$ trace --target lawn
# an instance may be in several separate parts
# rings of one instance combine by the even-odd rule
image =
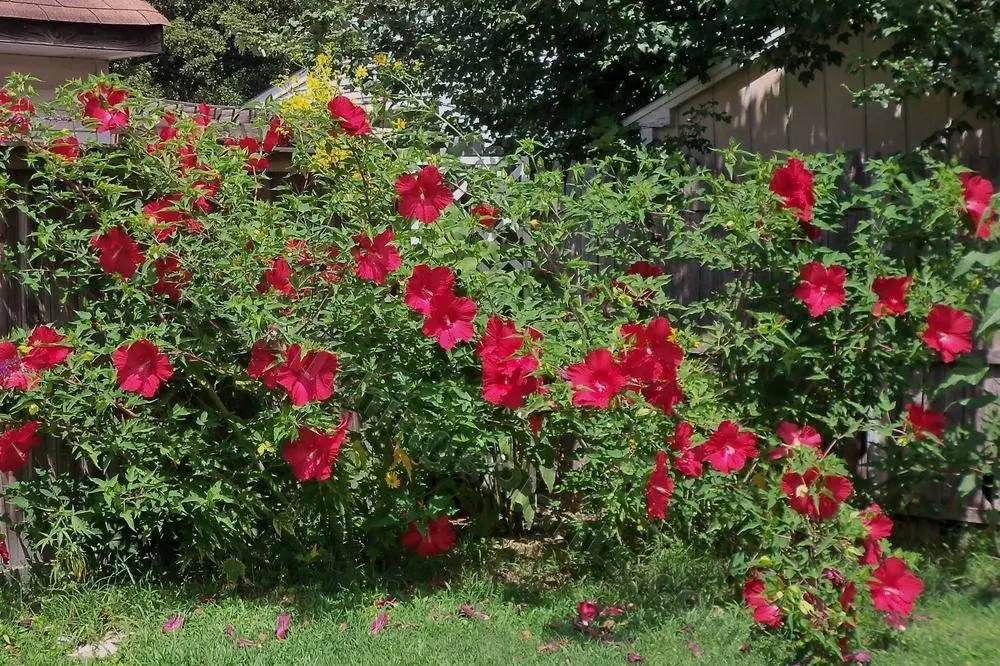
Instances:
[[[200,665],[257,664],[628,664],[628,654],[641,655],[647,664],[773,665],[789,662],[775,641],[751,641],[746,612],[714,591],[718,566],[676,549],[657,553],[622,569],[621,575],[565,575],[566,563],[546,552],[498,550],[459,570],[425,570],[420,584],[408,584],[404,578],[364,583],[318,574],[314,584],[271,586],[263,590],[247,586],[117,584],[21,595],[10,591],[0,622],[6,664],[80,663],[65,656],[78,646],[119,634],[117,654],[99,663]],[[910,628],[892,646],[874,653],[875,664],[1000,664],[1000,560],[980,550],[929,556],[922,570],[929,588]],[[589,639],[569,624],[577,601],[586,597],[627,607],[606,641]],[[292,629],[284,642],[274,638],[275,619],[282,611],[292,614]],[[395,597],[383,605],[389,624],[375,636],[369,632],[380,602]],[[186,618],[182,628],[164,635],[162,624],[175,612]]]

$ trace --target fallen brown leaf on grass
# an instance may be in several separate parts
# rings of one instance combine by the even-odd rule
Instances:
[[[534,637],[533,636],[531,631],[526,629],[522,631],[520,635],[522,640],[530,640]]]
[[[702,650],[697,642],[688,638],[685,642],[686,647],[691,651],[692,655],[696,658],[700,658],[702,655]]]
[[[644,662],[644,657],[637,653],[633,652],[629,652],[626,656],[627,661],[630,663],[639,663]]]
[[[538,646],[538,653],[555,653],[564,647],[568,644],[568,640],[564,639],[558,641],[542,644]]]
[[[381,612],[376,617],[371,624],[369,632],[370,635],[376,635],[385,629],[388,623],[388,614],[385,612]]]
[[[484,612],[480,611],[472,604],[462,604],[458,610],[458,615],[464,618],[484,620],[489,620],[490,616]]]

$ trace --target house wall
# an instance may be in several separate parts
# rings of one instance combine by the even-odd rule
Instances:
[[[0,79],[4,79],[13,72],[29,74],[40,80],[34,84],[39,98],[51,98],[56,88],[68,80],[76,78],[84,78],[90,75],[107,71],[107,61],[79,58],[67,58],[6,54],[0,54]]]
[[[884,109],[876,104],[857,109],[853,106],[850,92],[885,79],[885,75],[866,71],[850,73],[841,67],[829,67],[819,72],[807,86],[783,70],[748,66],[717,82],[671,111],[670,125],[654,129],[653,137],[662,138],[675,134],[686,110],[708,102],[717,102],[716,110],[730,114],[733,122],[699,121],[707,126],[706,134],[715,146],[724,147],[733,139],[749,150],[767,155],[778,151],[795,150],[806,152],[856,151],[863,158],[876,158],[919,147],[923,141],[952,122],[966,121],[973,129],[951,139],[948,153],[958,156],[963,164],[996,178],[1000,175],[1000,126],[982,121],[956,95],[932,94]],[[877,49],[861,35],[845,48],[848,53],[860,50],[873,54]],[[709,161],[719,156],[707,156]]]

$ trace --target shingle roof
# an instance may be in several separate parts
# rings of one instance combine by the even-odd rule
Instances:
[[[95,24],[115,26],[125,25],[152,26],[169,24],[167,19],[144,0],[0,0],[0,18],[71,23]]]

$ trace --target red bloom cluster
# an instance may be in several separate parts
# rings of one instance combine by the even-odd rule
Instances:
[[[0,389],[26,390],[36,387],[38,380],[38,373],[51,369],[63,363],[72,352],[72,348],[62,343],[67,339],[49,326],[39,325],[32,330],[25,344],[27,349],[23,356],[17,346],[9,341],[0,341]]]
[[[997,212],[991,209],[991,204],[994,193],[993,183],[981,176],[966,172],[960,175],[963,191],[964,207],[965,211],[970,217],[975,225],[973,234],[977,237],[985,240],[989,239],[992,233],[992,227],[997,219]]]
[[[676,454],[673,466],[683,475],[689,477],[699,477],[703,471],[703,464],[702,451],[700,447],[692,447],[691,438],[694,432],[692,425],[687,422],[683,421],[677,424],[673,437],[669,441],[669,446]]]
[[[39,426],[37,422],[30,421],[17,428],[5,430],[0,434],[0,472],[13,473],[25,465],[30,451],[42,442],[37,433]]]
[[[842,306],[845,301],[845,287],[846,271],[842,266],[834,265],[828,268],[816,261],[812,261],[801,268],[800,275],[801,281],[795,292],[795,296],[805,304],[811,316],[815,318],[820,316],[832,308]]]
[[[912,278],[908,276],[879,276],[872,282],[871,289],[878,299],[871,310],[876,317],[905,315],[907,307],[906,300],[906,293],[912,282]]]
[[[125,89],[117,89],[105,83],[99,83],[95,90],[80,93],[78,99],[83,107],[83,116],[97,123],[96,132],[111,132],[125,128],[128,123],[130,115],[129,109],[122,106],[131,94]]]
[[[35,114],[35,108],[32,102],[26,97],[13,98],[5,88],[0,90],[0,125],[9,131],[19,134],[27,134],[30,128],[31,117]]]
[[[659,266],[646,261],[637,261],[628,266],[624,275],[635,275],[647,279],[651,279],[663,276],[663,269]]]
[[[60,156],[68,162],[72,162],[79,158],[82,153],[81,144],[77,137],[71,135],[56,138],[51,141],[46,149],[49,153]]]
[[[456,536],[453,526],[446,515],[440,514],[421,527],[415,521],[410,523],[400,538],[401,545],[405,548],[414,551],[419,557],[431,557],[442,554],[450,550],[455,544]]]
[[[924,408],[912,402],[906,406],[906,415],[905,420],[911,429],[916,440],[924,440],[928,434],[939,440],[943,438],[945,422],[945,415],[940,412]]]
[[[308,351],[303,357],[300,343],[293,344],[284,349],[283,358],[279,361],[280,347],[271,345],[265,341],[258,341],[252,346],[250,362],[247,369],[248,375],[252,378],[261,380],[266,387],[273,389],[280,387],[284,389],[295,406],[301,406],[313,401],[321,401],[332,397],[338,360],[336,354],[321,350]]]
[[[943,362],[950,363],[959,355],[972,350],[971,332],[973,325],[973,320],[967,313],[942,304],[935,304],[931,309],[926,318],[926,327],[922,335],[922,339],[926,346],[939,352]]]
[[[541,389],[540,379],[533,374],[538,368],[537,349],[533,344],[525,354],[520,354],[526,340],[536,342],[542,337],[539,332],[529,326],[524,333],[518,331],[514,321],[491,314],[475,351],[482,362],[482,395],[487,402],[513,409],[522,407],[527,397]],[[541,427],[540,419],[537,423],[537,430]]]
[[[486,203],[479,203],[470,209],[471,216],[481,225],[487,228],[493,228],[497,222],[500,214],[498,209]]]
[[[477,311],[476,303],[470,299],[456,295],[453,290],[455,276],[448,267],[430,267],[424,264],[415,266],[407,284],[405,299],[406,305],[416,312],[424,316],[422,331],[425,336],[436,339],[443,349],[450,350],[459,342],[472,340],[475,334],[473,320]]]
[[[365,109],[354,102],[346,96],[341,95],[335,97],[328,102],[327,108],[334,121],[345,134],[352,136],[360,136],[370,134],[371,130]]]
[[[671,413],[675,404],[683,399],[683,393],[677,380],[677,371],[683,359],[683,350],[673,341],[674,333],[670,323],[663,317],[654,318],[646,327],[640,324],[626,324],[619,329],[629,346],[620,356],[620,366],[629,378],[628,387],[641,393],[650,405],[658,407],[665,413]]]
[[[297,292],[291,281],[291,268],[288,262],[284,256],[279,256],[272,261],[271,266],[263,271],[261,282],[257,285],[257,291],[263,294],[273,289],[275,291],[293,300],[297,297]]]
[[[350,419],[346,413],[333,433],[325,433],[303,427],[299,429],[298,438],[283,445],[282,456],[289,465],[296,479],[301,482],[310,480],[325,481],[330,478],[333,465],[345,440]]]
[[[882,558],[882,552],[881,541],[890,537],[893,527],[893,521],[881,511],[880,505],[872,504],[860,513],[860,518],[866,530],[866,536],[864,542],[864,553],[861,558],[861,563],[868,565],[878,565]]]
[[[119,346],[112,354],[112,361],[117,373],[118,386],[122,391],[137,393],[148,399],[153,398],[162,384],[169,380],[173,374],[173,369],[167,356],[161,352],[157,346],[146,338],[135,342]]]
[[[189,283],[192,278],[192,272],[188,270],[181,270],[179,259],[173,255],[154,260],[154,266],[157,276],[157,281],[152,288],[154,293],[165,296],[168,300],[177,302],[180,298],[181,289]]]
[[[99,253],[98,261],[102,269],[109,274],[116,274],[127,280],[134,276],[139,265],[144,263],[146,256],[127,232],[120,225],[112,228],[103,234],[93,236],[90,243]]]
[[[421,168],[417,175],[409,174],[403,174],[396,180],[395,189],[399,197],[397,208],[400,215],[407,219],[415,219],[426,224],[434,222],[440,215],[453,201],[453,193],[444,182],[442,175],[436,166],[428,165]]]
[[[853,487],[849,479],[840,475],[825,475],[816,467],[811,467],[804,473],[788,472],[783,475],[781,482],[782,490],[789,499],[789,504],[793,510],[810,518],[817,518],[821,520],[832,518],[837,512],[841,503],[852,493]]]
[[[384,285],[388,274],[398,269],[401,264],[401,257],[396,247],[392,243],[395,234],[390,226],[373,238],[363,234],[358,234],[354,236],[356,244],[350,251],[355,261],[355,275],[362,279],[371,281],[379,285]]]
[[[770,601],[766,594],[764,581],[758,575],[749,579],[744,585],[742,593],[743,599],[747,607],[753,610],[753,617],[755,622],[762,625],[775,628],[781,625],[783,617],[780,607]]]
[[[270,165],[269,156],[277,147],[287,145],[291,136],[291,129],[282,120],[279,116],[274,116],[269,123],[264,135],[263,140],[259,140],[255,137],[245,137],[238,139],[231,137],[226,137],[223,142],[224,146],[237,148],[246,153],[246,169],[248,173],[255,175],[266,170]]]
[[[199,233],[202,229],[202,225],[192,216],[181,208],[182,194],[177,193],[149,202],[143,206],[142,211],[152,222],[154,236],[158,242],[163,242],[173,236],[183,224],[190,233]]]
[[[815,203],[815,197],[813,189],[813,174],[798,158],[792,158],[787,161],[786,165],[775,169],[770,182],[770,190],[781,199],[782,207],[795,213],[805,233],[814,240],[820,236],[820,230],[810,223],[813,218],[812,208]]]
[[[668,504],[675,487],[673,480],[669,476],[667,452],[661,450],[656,453],[654,468],[647,481],[646,494],[647,516],[649,520],[657,519],[661,520],[665,519]]]
[[[810,425],[800,426],[784,420],[777,426],[776,433],[783,443],[768,453],[768,459],[772,461],[779,460],[794,453],[795,448],[802,446],[810,447],[820,451],[822,446],[822,439],[819,433]]]

